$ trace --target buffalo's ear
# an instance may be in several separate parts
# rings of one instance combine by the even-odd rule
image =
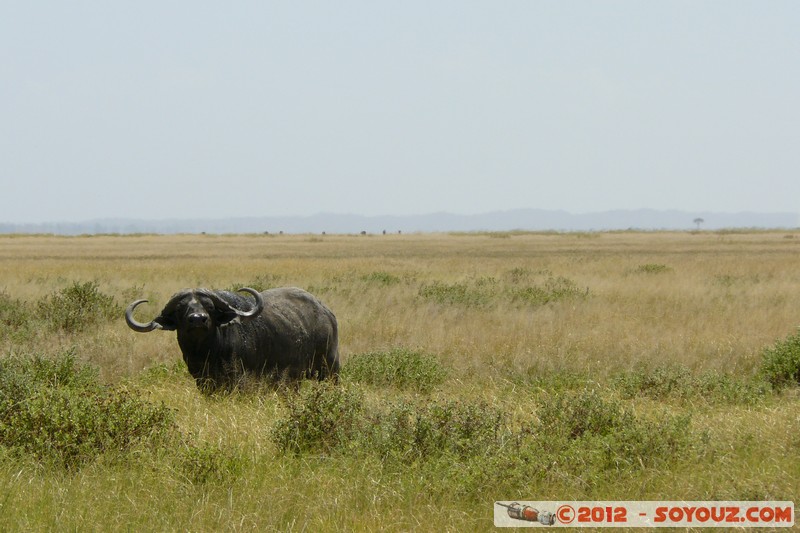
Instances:
[[[172,331],[177,329],[177,322],[172,315],[165,315],[162,311],[162,314],[155,318],[153,321],[161,326],[160,330],[161,329],[167,331]]]
[[[216,324],[221,327],[225,327],[235,322],[239,322],[239,316],[234,312],[229,309],[221,309],[214,306],[213,314],[213,318]]]
[[[172,296],[172,297],[161,312],[159,316],[154,319],[154,322],[160,325],[161,329],[169,331],[176,330],[178,326],[178,318],[179,309],[185,297],[189,291],[184,290]]]
[[[252,289],[240,289],[257,295],[257,304],[253,309],[247,310],[238,309],[233,302],[236,302],[237,297],[230,293],[223,291],[210,291],[203,289],[198,289],[196,293],[207,298],[211,304],[211,309],[206,305],[206,309],[212,316],[215,322],[219,327],[224,328],[232,324],[241,323],[243,318],[249,318],[261,312],[263,305],[260,295]]]

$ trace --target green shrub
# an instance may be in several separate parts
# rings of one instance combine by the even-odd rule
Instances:
[[[507,274],[508,281],[504,283],[492,277],[483,277],[450,284],[439,281],[423,285],[419,290],[419,296],[439,304],[462,305],[469,307],[484,307],[490,304],[500,302],[509,302],[535,306],[540,306],[548,303],[571,298],[585,298],[588,294],[588,288],[581,288],[573,281],[565,277],[549,275],[542,283],[522,285],[530,276],[530,271],[518,267]]]
[[[39,354],[13,355],[0,359],[0,400],[7,400],[13,402],[22,402],[43,388],[55,388],[64,387],[80,391],[97,391],[102,388],[99,382],[99,373],[96,368],[79,363],[74,350],[70,349],[51,357]]]
[[[577,438],[587,433],[599,435],[605,435],[631,422],[631,414],[623,409],[619,401],[607,400],[593,389],[575,392],[568,392],[551,395],[544,399],[537,413],[539,419],[538,426],[546,432],[561,434],[571,438]]]
[[[659,468],[674,461],[691,459],[693,450],[700,449],[701,436],[692,430],[690,417],[661,412],[640,416],[615,399],[604,397],[592,390],[569,391],[545,397],[537,413],[515,430],[502,411],[483,402],[402,400],[391,402],[365,403],[355,391],[323,383],[309,383],[287,398],[288,414],[276,422],[271,437],[281,452],[300,454],[333,454],[375,461],[389,472],[413,468],[434,479],[444,479],[442,486],[452,493],[469,494],[495,487],[522,490],[531,483],[531,476],[576,479],[590,485],[632,470]]]
[[[763,350],[760,368],[760,374],[774,389],[780,389],[800,383],[800,331],[790,336]]]
[[[100,292],[97,283],[90,281],[85,283],[75,282],[71,285],[44,298],[38,305],[38,316],[54,329],[59,329],[71,333],[83,331],[90,326],[105,320],[117,319],[121,314],[123,309],[114,301],[114,298]]]
[[[294,453],[311,452],[331,453],[349,445],[350,441],[362,425],[363,401],[362,395],[354,389],[325,382],[305,381],[296,393],[289,392],[287,398],[288,414],[277,421],[272,430],[271,437],[281,451]]]
[[[656,367],[621,373],[613,379],[613,384],[625,399],[642,396],[657,400],[671,399],[669,398],[700,400],[712,403],[753,403],[764,397],[768,390],[762,382],[739,378],[715,372],[707,372],[695,375],[687,366],[671,363],[667,363]]]
[[[382,460],[391,459],[404,463],[448,456],[464,459],[488,453],[501,441],[504,434],[502,413],[486,404],[450,401],[420,405],[410,401],[400,401],[387,406],[380,405],[367,409],[361,394],[352,389],[327,383],[307,382],[296,392],[287,397],[288,414],[277,421],[272,430],[272,438],[281,452],[302,453],[333,453],[378,454]]]
[[[623,397],[630,398],[641,395],[655,399],[662,399],[668,397],[686,397],[693,394],[693,377],[689,368],[678,364],[667,363],[654,368],[642,369],[629,372],[624,372],[615,377],[614,383],[621,392]]]
[[[166,439],[173,428],[173,415],[167,408],[148,404],[125,391],[108,389],[93,393],[58,388],[54,389],[44,389],[16,405],[3,404],[0,408],[0,441],[4,445],[30,454],[40,460],[50,460],[69,469],[74,469],[108,451],[118,452],[127,450],[137,443],[153,443]]]
[[[727,374],[722,374],[714,372],[706,372],[697,377],[695,383],[697,397],[712,401],[734,404],[752,404],[764,398],[769,392],[769,385],[762,380],[749,378],[741,378]]]
[[[672,415],[663,411],[653,418],[644,418],[632,417],[628,423],[618,426],[615,431],[604,436],[601,442],[602,464],[607,468],[628,468],[649,467],[683,458],[687,452],[698,440],[696,436],[691,430],[691,418],[690,414]]]
[[[483,403],[448,401],[418,406],[404,401],[390,407],[387,412],[374,413],[369,425],[372,431],[370,448],[378,451],[382,457],[398,459],[407,462],[449,456],[465,459],[492,452],[501,441],[504,435],[503,426],[504,418],[501,412]]]
[[[457,305],[463,305],[469,307],[479,307],[487,305],[490,302],[492,294],[484,289],[473,286],[466,282],[458,282],[449,284],[439,281],[435,281],[429,284],[424,284],[419,290],[419,295],[425,299],[432,301],[438,304]]]
[[[594,389],[554,395],[545,399],[537,413],[539,419],[530,426],[531,433],[537,437],[536,445],[542,447],[543,453],[552,455],[556,462],[568,469],[594,469],[597,473],[610,469],[646,467],[680,458],[697,442],[697,437],[690,429],[690,416],[676,416],[666,413],[660,413],[651,418],[639,417],[616,400],[603,398]]]
[[[232,483],[245,471],[246,461],[240,454],[209,444],[200,445],[189,445],[181,451],[179,463],[182,473],[192,484],[221,483]]]
[[[155,445],[166,441],[177,434],[172,412],[163,405],[153,405],[123,390],[106,387],[98,382],[96,370],[78,364],[73,352],[66,352],[52,358],[37,356],[15,356],[3,360],[0,366],[0,445],[20,453],[31,455],[37,460],[49,462],[73,470],[107,451],[124,452],[140,442]]]
[[[342,376],[347,379],[372,385],[383,386],[389,385],[404,389],[411,389],[421,392],[429,392],[442,383],[446,378],[448,371],[435,356],[424,353],[403,348],[395,348],[387,352],[372,352],[353,355],[347,361],[342,370]]]
[[[40,330],[38,322],[33,307],[26,302],[12,297],[5,292],[0,292],[0,340],[8,340],[14,343],[25,343],[35,338]]]
[[[8,336],[13,338],[18,337],[26,338],[30,332],[31,326],[31,321],[33,317],[29,307],[22,300],[14,299],[3,290],[0,294],[0,339]]]
[[[557,277],[550,276],[545,281],[543,285],[531,285],[524,287],[514,287],[509,292],[511,301],[534,306],[540,306],[553,302],[573,298],[581,298],[588,295],[588,289],[579,288],[576,283],[569,279],[561,276]]]
[[[507,272],[506,276],[511,283],[520,283],[528,280],[532,274],[531,270],[527,268],[523,267],[515,267]]]

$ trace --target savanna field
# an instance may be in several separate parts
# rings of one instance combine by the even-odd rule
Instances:
[[[340,236],[334,235],[0,236],[0,531],[491,531],[496,500],[800,500],[800,231],[701,232],[505,233]],[[312,292],[334,311],[339,321],[342,374],[338,384],[306,382],[300,388],[272,386],[245,379],[236,391],[201,394],[186,369],[173,332],[134,333],[124,324],[123,309],[134,299],[150,300],[135,311],[140,320],[151,320],[176,291],[189,287],[235,290],[240,287],[298,286]]]

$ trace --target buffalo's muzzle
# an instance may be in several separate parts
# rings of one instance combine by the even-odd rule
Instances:
[[[189,326],[198,328],[202,327],[206,327],[209,319],[209,317],[207,314],[199,313],[194,313],[189,315],[187,319]]]

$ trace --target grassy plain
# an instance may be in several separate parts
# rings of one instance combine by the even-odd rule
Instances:
[[[2,324],[0,356],[71,354],[99,370],[101,382],[172,410],[180,437],[179,450],[149,445],[117,453],[106,451],[77,468],[65,469],[0,446],[0,527],[4,530],[302,531],[309,530],[491,530],[494,500],[661,500],[797,500],[800,493],[800,397],[796,385],[774,392],[758,374],[765,349],[796,333],[800,319],[800,232],[697,232],[519,233],[345,236],[278,235],[84,236],[0,236],[0,293],[8,304],[31,310],[72,284],[91,282],[120,307],[143,296],[151,301],[136,312],[156,314],[173,293],[184,287],[300,286],[316,294],[338,315],[344,374],[338,389],[305,387],[298,393],[270,389],[215,396],[199,394],[182,365],[174,334],[130,332],[122,318],[96,320],[86,329]],[[335,435],[315,436],[303,428],[297,406],[338,427]]]

